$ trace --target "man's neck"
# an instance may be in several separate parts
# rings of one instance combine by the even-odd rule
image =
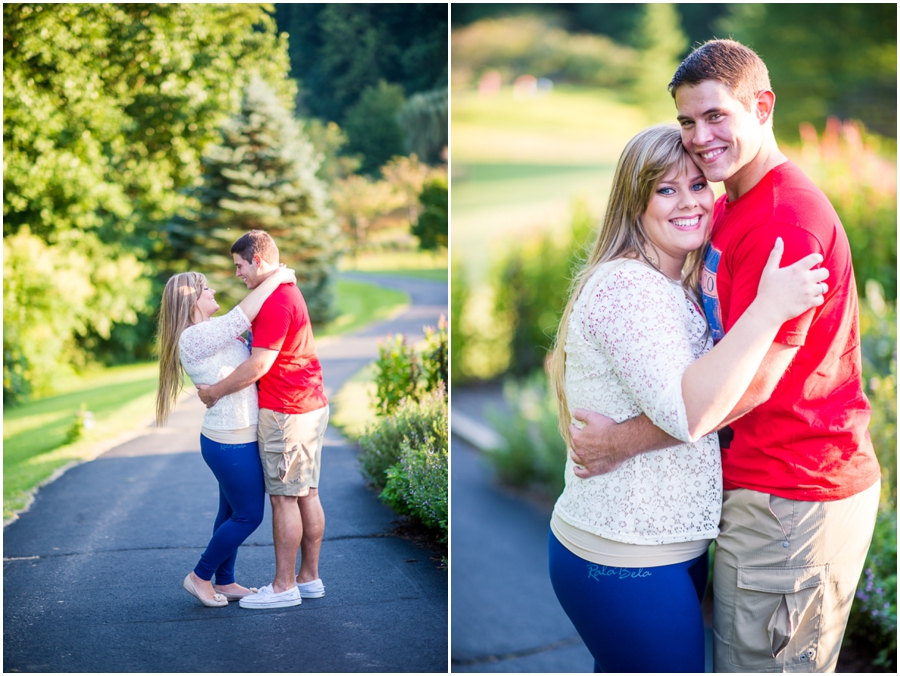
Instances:
[[[258,276],[260,283],[264,281],[277,271],[279,265],[261,264],[258,268]]]
[[[773,136],[770,136],[763,144],[755,157],[732,176],[724,181],[728,201],[734,201],[745,194],[759,183],[766,174],[777,166],[787,161],[787,157],[780,151]]]

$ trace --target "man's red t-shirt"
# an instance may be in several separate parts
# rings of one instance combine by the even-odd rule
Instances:
[[[259,381],[259,407],[289,414],[300,414],[323,408],[328,402],[324,393],[322,371],[317,355],[307,307],[300,290],[294,284],[283,284],[278,287],[265,302],[252,324],[252,346],[279,351],[274,364]]]
[[[716,202],[711,243],[705,258],[701,281],[705,309],[714,340],[719,340],[728,331],[756,297],[760,276],[777,237],[782,237],[785,246],[781,266],[789,265],[813,252],[821,253],[829,273],[825,303],[782,325],[775,342],[801,347],[769,400],[730,425],[735,433],[729,448],[722,448],[724,489],[746,488],[794,500],[821,501],[844,499],[872,486],[881,475],[867,428],[871,409],[862,389],[857,290],[854,279],[849,244],[843,226],[826,196],[790,161],[771,169],[754,188],[730,203],[725,195]]]

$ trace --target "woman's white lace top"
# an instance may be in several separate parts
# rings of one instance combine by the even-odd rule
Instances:
[[[183,331],[179,343],[181,362],[185,371],[194,384],[214,384],[225,378],[250,356],[248,344],[241,336],[252,324],[238,305],[237,306],[225,315],[189,327]],[[233,430],[245,428],[258,423],[258,397],[256,385],[252,385],[233,394],[220,398],[215,405],[206,411],[203,425],[211,429],[222,430]]]
[[[566,347],[566,392],[569,411],[579,408],[595,411],[620,422],[645,412],[655,425],[675,437],[687,441],[690,436],[680,382],[685,369],[713,346],[703,316],[679,284],[638,261],[622,259],[601,264],[585,285],[570,314]],[[717,536],[722,494],[721,465],[717,435],[713,432],[694,443],[686,443],[666,449],[638,454],[608,474],[581,480],[574,473],[572,460],[568,458],[565,471],[566,486],[554,509],[557,515],[572,526],[618,542],[651,545],[710,538]]]

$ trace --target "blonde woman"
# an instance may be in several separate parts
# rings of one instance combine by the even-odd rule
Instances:
[[[644,413],[659,427],[685,443],[632,457],[608,474],[586,479],[577,478],[571,457],[565,468],[566,487],[554,507],[549,538],[550,576],[556,595],[592,654],[598,671],[704,671],[703,627],[700,606],[708,575],[707,548],[718,533],[722,489],[719,447],[715,430],[744,393],[782,323],[823,302],[827,270],[811,269],[823,259],[815,253],[789,267],[779,268],[783,245],[778,239],[770,255],[754,303],[715,349],[697,299],[699,254],[707,239],[714,202],[713,193],[704,176],[683,149],[678,127],[660,126],[643,131],[628,143],[618,163],[604,222],[589,257],[577,278],[561,321],[550,369],[559,402],[560,431],[567,441],[574,408],[596,411],[619,422]]]
[[[183,587],[206,607],[222,607],[257,590],[235,583],[234,569],[238,548],[261,523],[264,512],[264,483],[257,442],[258,404],[256,386],[251,386],[223,398],[206,411],[200,438],[202,456],[219,482],[219,510],[214,525],[214,533],[197,566],[184,578]],[[250,327],[264,302],[281,284],[293,284],[296,280],[294,271],[283,267],[256,288],[235,308],[220,318],[212,318],[219,308],[204,276],[195,272],[178,273],[167,282],[161,302],[158,330],[160,374],[156,405],[157,425],[164,426],[182,386],[182,369],[194,383],[214,383],[224,378],[249,357],[249,346],[242,336]]]

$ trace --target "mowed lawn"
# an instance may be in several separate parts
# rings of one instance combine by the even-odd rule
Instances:
[[[3,442],[4,522],[26,506],[31,491],[61,468],[71,463],[89,460],[108,447],[108,442],[153,422],[158,374],[157,362],[114,367],[96,371],[75,380],[54,395],[14,408],[4,408]],[[317,335],[324,336],[350,332],[390,315],[409,303],[404,293],[369,284],[339,280],[337,286],[339,317],[332,324],[317,331]],[[95,426],[73,442],[67,436],[82,408],[91,411]]]
[[[451,246],[455,261],[462,263],[470,280],[477,284],[486,281],[487,269],[502,253],[507,242],[547,229],[566,230],[575,200],[583,201],[599,221],[605,206],[615,165],[625,144],[634,134],[658,120],[649,121],[640,109],[620,103],[609,91],[561,86],[546,96],[517,101],[508,87],[489,98],[474,92],[453,92],[451,106],[451,154],[453,165],[451,212]]]

